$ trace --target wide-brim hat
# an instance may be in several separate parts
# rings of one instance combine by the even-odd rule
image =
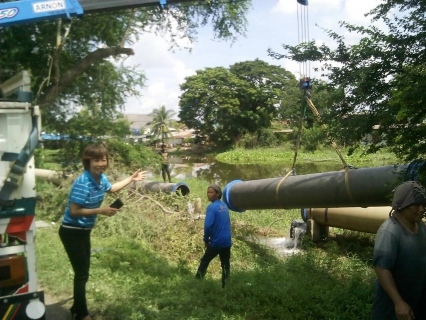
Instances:
[[[394,194],[392,204],[392,210],[398,211],[403,209],[411,205],[415,205],[426,204],[426,195],[424,187],[417,181],[407,181],[398,185],[394,190]]]

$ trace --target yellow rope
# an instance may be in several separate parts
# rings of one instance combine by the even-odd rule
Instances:
[[[345,169],[345,186],[347,193],[349,196],[351,200],[355,205],[356,203],[356,202],[352,194],[349,184],[349,167],[346,166]]]
[[[291,170],[280,180],[275,189],[275,195],[278,205],[279,203],[280,208],[284,209],[280,201],[278,194],[279,188],[282,183],[288,176],[294,172],[294,170]]]
[[[327,127],[322,121],[318,111],[312,102],[309,98],[310,97],[306,97],[307,103],[310,108],[314,114],[317,118],[317,119],[331,144],[340,158],[344,166],[345,174],[345,185],[346,191],[352,202],[355,204],[356,202],[351,191],[349,183],[349,167],[338,148],[337,145],[332,138],[327,130]]]
[[[306,95],[306,100],[309,107],[313,113],[316,117],[326,135],[327,139],[330,141],[332,146],[335,150],[342,162],[344,167],[345,172],[345,176],[344,176],[346,192],[353,203],[356,203],[350,188],[349,181],[349,167],[338,148],[336,144],[328,132],[327,127],[322,121],[320,115],[318,111],[311,100]],[[295,172],[295,165],[299,148],[301,136],[301,132],[303,128],[303,117],[301,123],[299,127],[299,131],[297,136],[296,143],[295,153],[293,163],[293,169],[286,174],[279,182],[276,187],[275,192],[275,196],[277,201],[281,208],[283,208],[278,195],[279,188],[282,183],[291,173]]]

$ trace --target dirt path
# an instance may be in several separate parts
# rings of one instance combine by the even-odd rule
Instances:
[[[48,294],[48,293],[44,292],[44,295],[46,311],[45,320],[71,320],[71,314],[69,310],[72,302],[72,297],[67,298],[63,299],[59,299]]]

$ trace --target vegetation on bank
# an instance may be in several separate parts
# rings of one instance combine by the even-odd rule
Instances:
[[[293,163],[295,152],[289,147],[249,149],[237,149],[221,153],[216,156],[216,160],[230,164],[272,164]],[[382,150],[374,154],[366,154],[360,151],[356,152],[350,156],[347,156],[347,150],[340,150],[341,154],[346,162],[354,166],[376,166],[399,163],[399,159],[392,153]],[[298,151],[296,163],[301,162],[341,162],[340,158],[333,148],[327,148],[329,149],[324,148],[313,152]]]
[[[231,281],[225,289],[220,288],[220,262],[216,258],[212,263],[204,280],[199,282],[193,277],[204,250],[202,238],[204,220],[187,208],[197,198],[202,198],[202,214],[208,204],[205,194],[208,182],[196,179],[185,180],[192,191],[188,197],[154,193],[143,195],[130,188],[126,188],[117,195],[107,195],[104,203],[111,203],[119,196],[125,204],[120,213],[111,218],[99,217],[92,234],[92,260],[91,275],[87,286],[89,311],[97,313],[96,319],[116,320],[127,319],[247,319],[251,320],[286,319],[369,319],[373,294],[374,273],[371,267],[373,236],[354,232],[333,233],[327,240],[312,244],[307,235],[302,243],[303,252],[282,257],[256,241],[256,237],[282,237],[287,235],[292,220],[301,218],[299,210],[254,210],[241,213],[231,212],[233,243],[231,263]],[[41,181],[37,181],[37,192],[42,198],[37,207],[37,219],[56,223],[50,227],[37,230],[37,267],[39,280],[44,289],[62,301],[71,296],[73,272],[57,233],[73,177],[65,180],[63,187],[57,187]],[[118,179],[111,170],[111,180]],[[162,208],[173,213],[164,213]]]

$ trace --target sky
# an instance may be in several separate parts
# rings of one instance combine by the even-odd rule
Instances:
[[[169,49],[169,44],[166,39],[149,33],[141,35],[137,43],[132,46],[136,54],[126,59],[125,65],[136,66],[145,73],[147,79],[145,87],[140,90],[142,97],[138,98],[129,98],[126,103],[124,113],[149,114],[154,109],[163,106],[176,112],[175,120],[179,111],[180,84],[184,82],[186,77],[194,75],[197,70],[202,70],[208,67],[228,67],[238,62],[260,59],[272,65],[278,65],[295,74],[296,78],[300,78],[299,73],[300,67],[298,63],[284,59],[277,60],[269,57],[267,52],[268,48],[278,53],[283,53],[282,44],[297,45],[299,41],[298,32],[298,5],[296,0],[252,0],[252,6],[247,16],[248,24],[245,37],[240,36],[235,43],[213,40],[213,30],[211,26],[200,28],[197,42],[191,44],[192,51],[182,49],[174,52]],[[379,0],[309,0],[308,12],[309,30],[309,39],[314,40],[319,44],[325,43],[333,48],[334,43],[327,35],[323,29],[330,29],[345,36],[348,44],[358,43],[359,35],[350,34],[344,29],[339,27],[339,22],[344,21],[357,25],[369,25],[371,19],[363,15],[379,4]],[[310,77],[319,77],[314,71],[309,71]],[[316,65],[310,64],[311,69]]]

